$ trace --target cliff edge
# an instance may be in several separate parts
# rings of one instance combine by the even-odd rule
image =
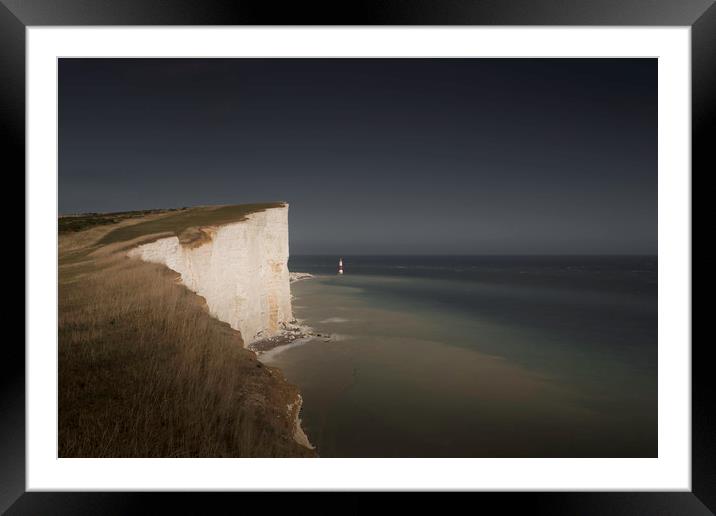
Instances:
[[[58,222],[59,239],[58,402],[58,453],[60,457],[315,457],[316,453],[300,427],[301,396],[296,387],[288,383],[279,369],[264,365],[246,343],[282,330],[283,323],[292,319],[288,268],[288,206],[281,202],[246,205],[227,205],[101,214],[83,214]]]
[[[127,253],[148,262],[163,264],[180,274],[182,283],[188,288],[204,298],[210,314],[240,332],[245,345],[278,335],[285,326],[293,321],[288,270],[289,245],[288,234],[288,203],[246,215],[244,220],[223,225],[192,228],[192,239],[181,235],[164,238],[134,248]]]

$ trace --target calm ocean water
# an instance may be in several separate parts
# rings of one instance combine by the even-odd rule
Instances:
[[[315,273],[316,278],[292,284],[295,316],[322,335],[331,335],[330,341],[319,338],[270,352],[263,360],[281,368],[289,380],[299,386],[304,397],[303,426],[322,457],[512,457],[640,457],[657,455],[657,257],[545,257],[344,256],[345,275],[336,276],[337,256],[294,256],[289,263],[290,271]]]

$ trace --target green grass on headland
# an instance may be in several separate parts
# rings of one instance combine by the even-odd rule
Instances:
[[[140,237],[153,234],[172,233],[178,236],[191,229],[205,226],[220,225],[243,220],[249,214],[285,205],[279,201],[271,203],[195,207],[183,209],[154,219],[136,224],[120,227],[106,234],[98,243],[105,244],[128,241]]]
[[[165,213],[182,210],[186,210],[188,208],[175,208],[173,209],[162,209],[131,211],[106,213],[86,213],[75,215],[61,216],[58,220],[58,233],[62,234],[82,231],[96,226],[114,224],[121,222],[128,219],[143,217],[149,215]]]

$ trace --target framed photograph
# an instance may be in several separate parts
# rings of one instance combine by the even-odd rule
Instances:
[[[248,491],[469,491],[504,507],[548,514],[710,514],[716,506],[711,374],[704,344],[692,338],[692,169],[714,170],[709,133],[716,115],[716,9],[711,2],[551,2],[362,2],[351,15],[320,4],[281,9],[256,2],[61,2],[0,0],[1,102],[9,171],[24,169],[26,200],[26,342],[6,359],[2,398],[0,509],[16,514],[137,511],[155,496],[182,513],[201,511]],[[171,498],[166,492],[203,492],[202,496]],[[204,492],[225,492],[220,500]]]

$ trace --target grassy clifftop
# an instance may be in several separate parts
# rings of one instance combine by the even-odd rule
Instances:
[[[297,389],[286,382],[279,370],[262,365],[252,352],[243,348],[240,334],[207,313],[203,299],[176,282],[177,275],[165,267],[127,258],[123,247],[112,244],[161,233],[181,234],[190,228],[227,223],[281,203],[254,205],[192,208],[175,212],[153,212],[124,217],[112,223],[88,224],[87,229],[59,234],[59,457],[191,457],[312,456],[316,454],[293,440],[294,420],[286,408],[296,400]]]
[[[225,205],[190,207],[103,213],[86,213],[58,217],[58,231],[60,235],[88,230],[94,227],[118,225],[119,227],[109,229],[97,242],[101,245],[126,241],[149,235],[170,233],[180,236],[198,227],[221,225],[242,220],[248,215],[271,208],[285,206],[283,202]]]
[[[99,240],[99,244],[108,244],[132,240],[146,235],[172,233],[181,239],[194,229],[206,226],[222,225],[243,220],[247,215],[268,209],[284,206],[281,202],[268,203],[235,205],[193,207],[167,213],[157,218],[118,228],[111,231]]]

